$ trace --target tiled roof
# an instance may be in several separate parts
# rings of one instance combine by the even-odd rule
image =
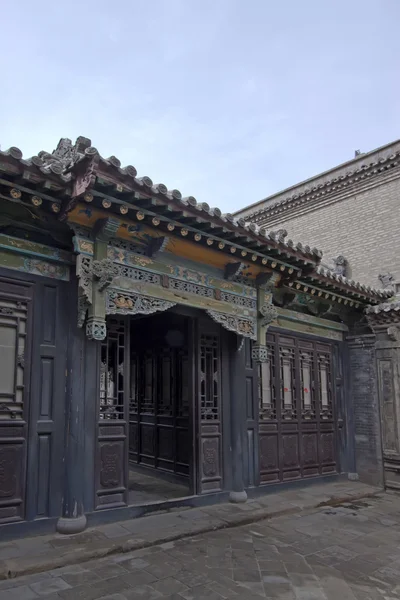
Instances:
[[[8,159],[9,170],[14,164],[16,173],[20,172],[21,167],[26,170],[29,169],[36,173],[38,178],[43,179],[46,177],[54,177],[64,184],[72,181],[72,174],[66,171],[62,163],[57,160],[46,160],[46,156],[51,156],[44,152],[40,152],[38,155],[25,159],[23,157],[22,151],[16,147],[12,147],[5,151],[0,151],[0,164],[4,159]]]
[[[400,314],[400,301],[393,302],[387,302],[383,303],[373,306],[368,306],[365,310],[366,314],[373,315],[378,315],[384,313],[390,313],[395,312]]]
[[[295,270],[294,276],[313,279],[339,294],[350,294],[357,301],[376,303],[392,295],[392,292],[367,287],[332,272],[319,265],[322,255],[322,251],[287,239],[285,230],[269,231],[243,218],[237,218],[229,213],[225,214],[218,208],[212,208],[205,202],[200,203],[192,196],[183,197],[178,189],[169,189],[162,183],[155,184],[148,176],[138,177],[136,169],[131,165],[121,167],[121,161],[114,156],[106,158],[101,156],[88,138],[79,137],[74,145],[68,138],[62,138],[52,154],[42,151],[32,158],[24,159],[21,150],[14,147],[0,154],[0,171],[17,180],[27,182],[23,192],[41,194],[36,190],[32,190],[32,185],[45,181],[49,184],[46,190],[57,190],[66,197],[74,197],[78,178],[85,174],[85,170],[91,169],[90,184],[85,188],[104,201],[106,197],[108,207],[116,206],[128,210],[147,209],[178,222],[192,232],[197,231],[227,242],[226,246],[236,246],[256,255],[260,261],[264,253],[275,256],[278,262],[293,265]],[[64,202],[62,210],[69,210],[72,204]],[[48,196],[42,194],[43,198],[53,200]],[[53,203],[53,210],[60,211]]]
[[[392,290],[384,289],[379,289],[370,287],[350,279],[349,279],[342,275],[337,274],[334,272],[320,265],[318,265],[316,269],[316,273],[323,276],[323,277],[348,286],[352,288],[356,288],[362,292],[372,293],[377,295],[383,298],[387,298],[392,297],[394,292]]]
[[[146,176],[137,177],[137,169],[131,165],[121,167],[121,161],[115,156],[106,157],[101,156],[96,148],[92,147],[90,139],[80,136],[74,146],[68,138],[62,138],[57,147],[51,154],[44,151],[39,152],[38,156],[27,159],[23,159],[22,151],[18,148],[14,147],[4,152],[0,152],[0,163],[2,157],[12,158],[15,173],[25,177],[27,167],[34,171],[33,175],[42,179],[50,176],[54,176],[59,179],[60,184],[66,184],[73,183],[76,171],[82,167],[84,163],[96,159],[95,174],[108,179],[109,193],[120,193],[136,191],[141,192],[146,196],[151,196],[164,199],[165,203],[174,203],[180,206],[181,211],[193,211],[195,215],[210,220],[214,227],[218,225],[222,229],[236,232],[238,243],[241,238],[255,237],[259,243],[278,249],[285,255],[290,256],[300,256],[308,262],[317,264],[322,256],[322,252],[317,249],[288,240],[281,236],[278,232],[268,231],[242,219],[237,219],[229,213],[223,214],[218,207],[211,208],[206,202],[198,202],[193,196],[183,197],[181,192],[176,189],[169,189],[163,183],[154,184],[150,177]]]
[[[250,212],[251,207],[238,212],[239,216],[242,212],[246,212],[246,218],[255,222],[263,221],[278,214],[316,199],[321,199],[338,192],[344,191],[349,187],[369,180],[388,170],[400,165],[400,152],[397,145],[393,144],[393,150],[381,156],[375,155],[375,151],[365,155],[361,155],[355,160],[349,162],[348,166],[339,172],[333,177],[326,177],[318,181],[318,176],[298,186],[294,186],[287,191],[292,193],[273,203],[273,196],[256,203],[259,207]],[[279,198],[284,192],[277,194]]]

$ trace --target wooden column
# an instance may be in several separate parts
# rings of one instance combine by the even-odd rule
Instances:
[[[85,408],[84,404],[85,342],[84,330],[77,328],[76,308],[77,304],[76,298],[77,290],[76,282],[72,280],[70,288],[70,311],[68,340],[67,373],[65,446],[64,456],[65,466],[62,517],[58,519],[57,526],[58,532],[68,534],[78,533],[85,529],[87,521],[84,511],[84,489],[85,473],[82,469],[84,464],[85,454]]]
[[[247,494],[244,488],[244,467],[243,463],[244,455],[244,441],[246,433],[246,401],[245,378],[245,354],[244,339],[240,336],[236,335],[232,335],[230,365],[231,415],[231,438],[232,450],[231,454],[232,466],[232,489],[230,493],[230,501],[236,503],[245,502],[247,499]]]

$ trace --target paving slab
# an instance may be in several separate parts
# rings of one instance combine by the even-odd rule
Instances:
[[[336,481],[296,490],[288,490],[257,497],[240,506],[228,503],[199,508],[178,510],[91,528],[80,534],[68,536],[57,534],[21,539],[15,542],[0,543],[0,580],[51,571],[58,568],[76,565],[82,566],[88,561],[122,553],[128,554],[164,544],[166,550],[173,550],[174,541],[208,533],[215,542],[192,548],[184,558],[178,553],[173,560],[158,565],[153,561],[148,569],[143,569],[141,586],[150,583],[146,578],[172,576],[177,572],[176,564],[190,560],[201,555],[206,556],[205,568],[213,568],[217,561],[221,569],[233,569],[236,579],[244,583],[261,583],[257,577],[257,568],[249,562],[240,566],[229,562],[230,558],[215,548],[225,536],[234,549],[238,550],[242,561],[246,553],[246,547],[251,549],[250,556],[260,551],[253,543],[267,536],[270,546],[264,556],[271,555],[271,544],[277,550],[297,545],[296,553],[314,555],[316,564],[328,564],[334,560],[355,558],[357,553],[348,548],[341,554],[336,548],[336,555],[315,555],[331,546],[340,546],[337,524],[332,525],[329,516],[323,514],[323,508],[331,508],[336,519],[349,519],[345,522],[347,532],[343,538],[362,536],[369,539],[370,549],[379,544],[385,544],[400,522],[400,509],[393,495],[382,495],[381,490],[356,482]],[[72,586],[84,581],[85,577],[79,570],[66,573],[65,583]],[[253,532],[241,539],[234,534],[235,528],[250,524]],[[363,514],[362,499],[372,498],[379,494],[379,498],[367,505],[374,512],[367,516]],[[96,584],[96,578],[106,579],[100,573],[91,571],[84,585]],[[110,578],[119,571],[114,567],[113,571],[103,571]],[[336,535],[333,545],[322,541]],[[315,535],[315,524],[318,519],[319,535]],[[343,503],[351,504],[351,508],[342,510]],[[312,516],[319,507],[318,516]],[[112,593],[123,593],[117,589]]]

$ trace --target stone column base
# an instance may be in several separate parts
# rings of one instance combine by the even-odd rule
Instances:
[[[359,480],[359,476],[358,473],[350,473],[349,471],[348,475],[348,479],[351,481],[357,481]]]
[[[231,491],[229,495],[229,501],[233,503],[242,503],[246,502],[247,498],[247,494],[244,490],[239,492],[233,491]]]
[[[87,519],[85,515],[74,518],[70,518],[60,517],[57,522],[56,528],[58,533],[69,535],[79,533],[85,530],[87,523]]]

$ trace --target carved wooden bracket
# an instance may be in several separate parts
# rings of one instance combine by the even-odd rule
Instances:
[[[151,257],[153,257],[156,253],[164,251],[169,241],[169,238],[165,236],[160,236],[162,237],[152,238],[151,239],[148,244],[146,250],[146,256]]]
[[[239,275],[243,270],[246,266],[244,263],[238,262],[234,262],[236,263],[228,263],[225,265],[224,272],[224,279],[228,280],[232,280],[233,278],[234,277]]]

